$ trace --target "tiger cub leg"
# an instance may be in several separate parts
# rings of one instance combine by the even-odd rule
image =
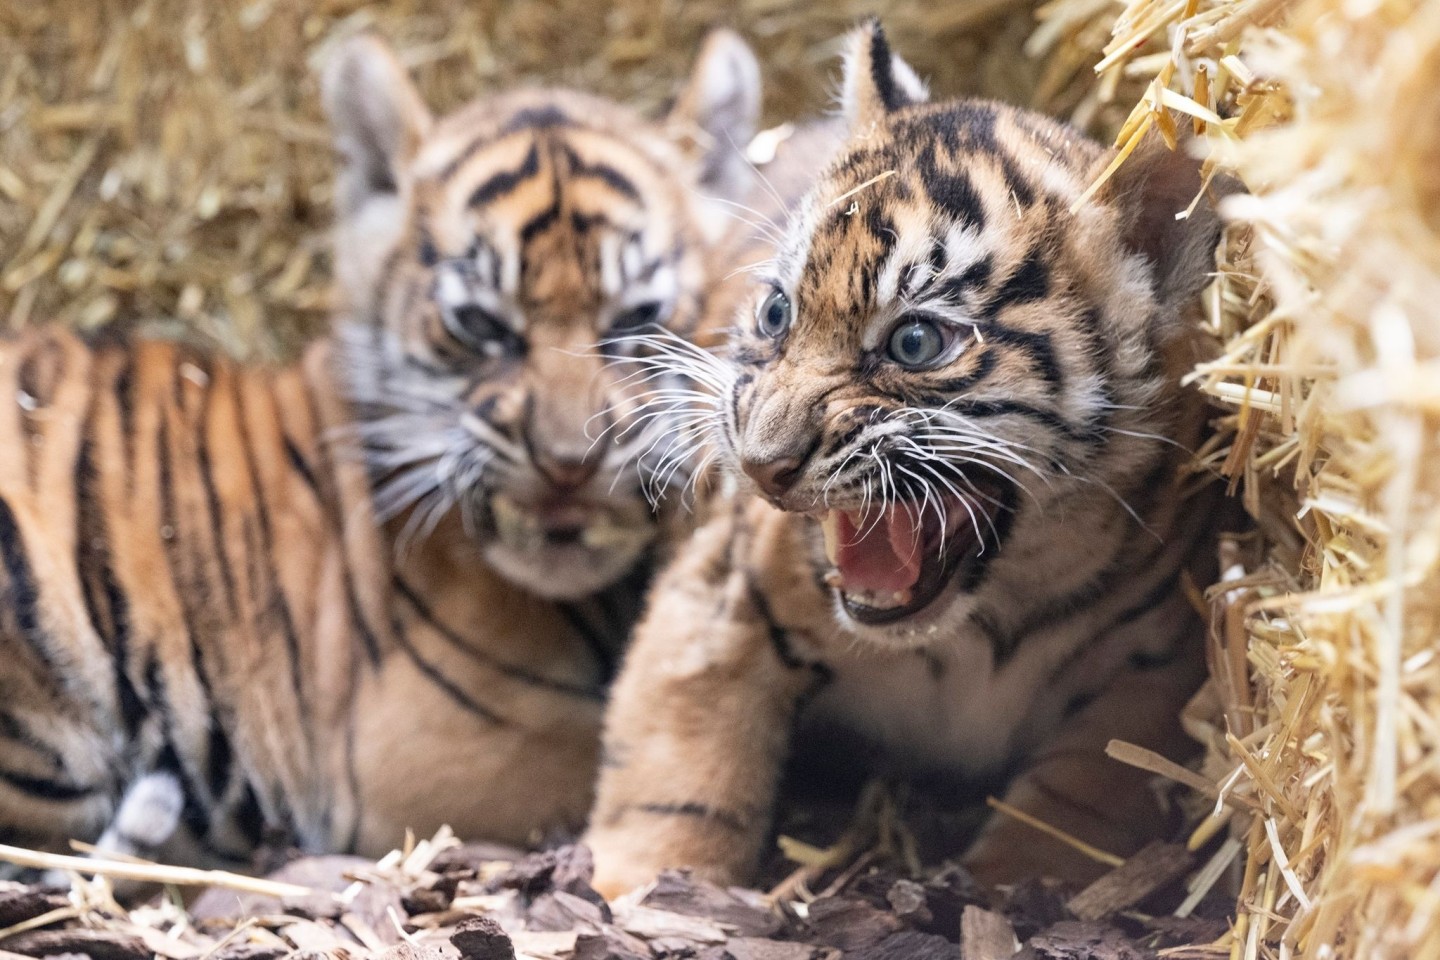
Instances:
[[[126,790],[101,836],[93,844],[94,856],[105,857],[156,859],[179,830],[184,807],[183,788],[176,774],[166,771],[155,771],[137,778]],[[46,874],[46,881],[59,886],[68,886],[69,879],[65,871],[55,870]]]
[[[695,866],[706,879],[732,883],[752,869],[767,830],[796,705],[813,673],[781,658],[762,604],[746,572],[732,560],[734,518],[721,516],[699,531],[655,586],[652,605],[637,631],[612,697],[606,723],[602,769],[586,842],[595,855],[595,888],[611,898],[650,881],[665,867]]]
[[[1121,739],[1178,760],[1195,751],[1197,745],[1182,730],[1178,713],[1200,683],[1204,668],[1197,649],[1160,666],[1126,666],[1096,699],[1071,718],[1032,758],[1007,789],[1004,802],[1101,850],[1124,857],[1168,833],[1172,824],[1152,786],[1153,775],[1109,758],[1104,750],[1111,739]],[[1109,868],[1071,846],[997,810],[965,856],[965,864],[981,881],[1006,884],[1039,875],[1085,883]]]

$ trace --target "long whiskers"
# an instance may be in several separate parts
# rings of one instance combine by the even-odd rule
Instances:
[[[735,373],[723,360],[681,336],[664,329],[651,333],[631,335],[604,342],[601,347],[626,347],[618,361],[636,368],[619,381],[633,396],[601,412],[615,424],[613,438],[623,448],[625,463],[639,469],[641,490],[653,506],[662,501],[677,478],[685,478],[684,489],[693,491],[703,468],[715,457],[712,442],[723,423],[722,399],[732,388]]]
[[[724,214],[739,222],[746,224],[772,245],[781,245],[784,241],[783,228],[763,212],[739,202],[716,196],[709,196],[708,199],[734,209],[722,210]],[[754,215],[751,217],[742,215],[742,212]]]
[[[331,430],[326,439],[337,450],[361,460],[372,478],[371,508],[380,524],[406,516],[393,544],[398,558],[404,558],[458,507],[467,530],[474,530],[477,491],[501,477],[526,455],[519,445],[475,414],[462,411],[457,400],[462,380],[413,367],[395,337],[387,332],[352,325],[341,330],[338,368],[350,400],[359,415],[355,421]]]

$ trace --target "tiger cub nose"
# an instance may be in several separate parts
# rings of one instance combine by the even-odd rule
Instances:
[[[783,455],[766,460],[742,458],[741,465],[744,472],[753,479],[764,493],[771,498],[778,498],[793,487],[800,474],[805,458],[793,455]]]
[[[560,492],[567,493],[578,490],[595,476],[599,467],[599,457],[572,458],[556,457],[536,457],[536,465],[549,483]]]

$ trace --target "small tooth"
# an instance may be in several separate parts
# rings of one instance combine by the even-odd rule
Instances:
[[[844,581],[842,576],[837,569],[832,569],[824,574],[824,582],[831,588],[837,590],[842,590],[844,585]]]
[[[829,563],[833,565],[838,563],[839,534],[838,529],[838,514],[834,511],[828,511],[821,520],[821,527],[824,540],[824,546],[826,557]]]
[[[498,538],[514,549],[521,550],[533,550],[539,546],[543,536],[539,521],[508,498],[502,495],[497,495],[491,498],[491,509]]]
[[[907,589],[903,591],[895,591],[892,595],[892,599],[895,606],[901,606],[910,602],[911,594]]]

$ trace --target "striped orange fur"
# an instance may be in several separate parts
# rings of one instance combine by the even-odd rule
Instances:
[[[605,690],[653,563],[685,522],[670,503],[651,506],[643,482],[679,429],[671,417],[634,418],[640,393],[627,336],[649,329],[692,343],[724,309],[745,236],[721,200],[745,202],[754,184],[741,154],[758,114],[758,69],[738,37],[714,34],[672,112],[657,120],[578,91],[520,91],[485,98],[446,117],[432,118],[390,50],[369,34],[341,44],[325,75],[326,102],[340,149],[334,265],[344,305],[334,330],[293,367],[246,367],[176,344],[38,330],[0,342],[0,574],[0,840],[40,846],[95,839],[107,851],[243,866],[262,841],[375,854],[447,822],[464,836],[523,844],[579,824],[590,801]]]

